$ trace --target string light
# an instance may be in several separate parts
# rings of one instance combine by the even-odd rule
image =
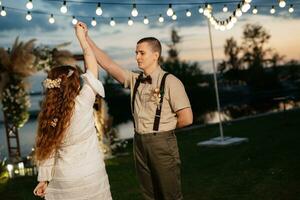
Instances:
[[[271,9],[270,8],[270,13],[273,14],[276,12],[275,7],[273,5]]]
[[[283,8],[287,5],[286,4],[285,0],[279,0],[279,7]]]
[[[131,26],[132,26],[134,22],[133,21],[129,16],[128,19],[128,25]]]
[[[234,25],[237,21],[237,19],[235,11],[234,11],[233,15],[231,19],[231,20]]]
[[[234,24],[231,20],[230,17],[228,21],[227,20],[226,29],[228,30],[233,29],[231,28],[235,25]]]
[[[103,12],[101,7],[101,3],[98,3],[97,6],[95,13],[96,11],[96,15],[101,16]]]
[[[145,25],[149,24],[149,21],[147,17],[145,15],[143,22]]]
[[[95,17],[93,17],[91,23],[91,24],[94,28],[97,24],[97,20],[96,22]]]
[[[174,12],[172,8],[172,4],[169,4],[169,8],[167,10],[167,15],[170,16],[168,17],[173,16]]]
[[[192,14],[190,10],[187,9],[186,11],[186,15],[187,17],[191,17]]]
[[[160,15],[158,19],[159,22],[162,23],[164,22],[164,19],[160,13]]]
[[[3,5],[0,13],[0,15],[3,17],[7,15],[7,13],[5,10],[5,7]]]
[[[241,0],[234,11],[232,15],[226,19],[222,20],[218,20],[214,15],[213,11],[213,7],[209,4],[205,4],[205,6],[199,5],[198,8],[198,12],[204,14],[209,20],[209,22],[219,30],[227,30],[231,29],[237,21],[237,18],[242,16],[243,13],[248,11],[251,7],[250,3],[251,0]],[[33,3],[32,5],[33,0],[27,0],[26,7],[28,10],[23,9],[27,12],[25,19],[29,21],[32,20],[32,13],[28,11],[33,8]],[[177,5],[177,3],[172,4],[163,4],[169,6],[167,10],[167,15],[171,17],[172,20],[177,20],[177,16],[173,10],[172,5]],[[133,5],[131,13],[132,16],[138,16],[137,4],[125,3],[128,5]],[[60,9],[62,13],[68,13],[67,0],[64,0],[62,5]],[[96,13],[98,16],[103,14],[102,7],[101,9],[101,3],[97,3]],[[287,6],[286,0],[277,0],[279,7],[283,8],[283,7]],[[2,16],[6,16],[7,14],[0,0],[0,7],[2,8],[0,14]],[[185,14],[187,17],[191,17],[192,13],[190,9],[185,9]],[[276,13],[276,5],[272,5],[272,8],[268,11],[272,14]],[[223,4],[222,12],[228,12],[229,10],[226,4]],[[294,13],[294,7],[290,3],[288,11],[290,13]],[[164,18],[161,13],[158,18],[158,22],[160,23],[164,22]],[[49,19],[49,23],[55,23],[55,20],[52,13]],[[253,15],[258,13],[257,6],[254,6],[252,10]],[[128,21],[128,25],[131,26],[133,25],[133,20],[129,16]],[[144,24],[149,24],[149,19],[145,16],[143,20]],[[116,23],[111,17],[110,25],[115,27]],[[76,24],[78,21],[73,15],[72,24]],[[91,23],[95,27],[93,20],[97,23],[94,17]],[[68,1],[69,4],[76,1]],[[86,3],[85,1],[80,3]],[[82,17],[88,17],[87,15]],[[265,4],[261,6],[266,6]],[[119,18],[124,18],[123,16]],[[102,4],[106,4],[105,2]],[[212,3],[215,4],[216,2]]]
[[[204,9],[200,6],[199,5],[198,11],[201,15],[204,11]]]
[[[221,31],[225,31],[226,27],[225,28],[224,22],[221,22],[220,29]]]
[[[257,7],[255,5],[254,8],[252,11],[252,12],[255,16],[258,12]]]
[[[56,23],[55,22],[55,20],[53,14],[51,14],[49,19],[49,23],[52,24]]]
[[[177,14],[176,16],[175,11],[172,16],[172,20],[175,20],[173,21],[177,20]]]
[[[241,17],[242,16],[242,12],[240,8],[240,4],[238,4],[238,6],[236,10],[236,17]]]
[[[63,4],[60,9],[61,13],[63,13],[63,14],[67,13],[68,9],[66,5],[66,1],[64,1]]]
[[[228,12],[228,8],[226,4],[225,4],[223,8],[223,12],[226,12],[224,13]]]
[[[72,18],[72,24],[75,25],[76,25],[78,21],[75,17],[74,15]]]
[[[114,18],[111,18],[110,24],[111,26],[115,26],[116,25],[116,21],[115,23]]]
[[[291,4],[288,11],[291,13],[295,12],[294,11],[293,5]]]
[[[249,3],[244,2],[241,9],[242,11],[242,12],[246,13],[250,8],[251,7]]]
[[[138,11],[136,7],[136,4],[133,4],[133,8],[131,12],[131,14],[133,17],[137,17],[138,15]]]
[[[211,17],[212,7],[210,4],[206,4],[205,7],[203,14],[207,17],[210,18]]]
[[[28,11],[25,18],[26,18],[27,21],[31,21],[32,20],[32,16],[30,12],[31,11]]]
[[[26,8],[30,10],[33,9],[33,5],[32,0],[28,0],[28,2],[26,4]]]

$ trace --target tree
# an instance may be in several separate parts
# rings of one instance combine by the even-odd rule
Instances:
[[[168,56],[166,59],[162,59],[162,68],[166,71],[173,74],[183,82],[191,103],[194,115],[194,119],[200,121],[202,114],[206,112],[215,108],[214,99],[214,93],[212,88],[208,87],[201,87],[201,84],[205,81],[204,78],[203,72],[197,62],[192,63],[180,60],[179,56],[179,52],[177,46],[181,42],[181,38],[178,33],[174,28],[171,33],[171,42],[168,46],[169,48],[168,52]]]
[[[222,62],[218,64],[218,71],[220,71],[222,75],[223,74],[225,79],[226,79],[231,83],[236,83],[243,79],[241,76],[241,70],[244,69],[243,62],[242,64],[242,60],[240,57],[241,51],[241,47],[239,47],[236,41],[232,37],[228,39],[227,39],[225,44],[224,47],[224,53],[226,58],[227,59],[222,61]]]

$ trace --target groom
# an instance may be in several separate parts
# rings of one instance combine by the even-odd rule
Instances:
[[[85,27],[87,40],[89,44],[92,48],[97,60],[98,64],[119,82],[131,90],[131,108],[134,121],[134,129],[135,131],[133,149],[137,175],[140,183],[143,196],[145,200],[179,200],[183,199],[181,191],[180,164],[180,159],[178,150],[177,141],[174,131],[177,128],[181,128],[192,124],[193,118],[191,106],[183,85],[180,80],[162,70],[159,64],[159,60],[161,55],[161,45],[158,39],[152,37],[144,38],[138,41],[136,47],[136,59],[138,66],[143,72],[139,74],[127,70],[121,67],[117,64],[104,52],[94,43],[87,33],[87,27],[83,22],[78,22]]]

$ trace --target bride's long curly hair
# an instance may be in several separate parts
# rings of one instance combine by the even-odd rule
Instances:
[[[48,74],[47,80],[56,80],[61,78],[60,87],[46,88],[46,93],[43,101],[41,110],[38,117],[38,124],[36,140],[35,146],[36,148],[35,155],[35,159],[37,162],[41,162],[48,158],[58,149],[62,142],[64,138],[66,130],[69,127],[71,118],[74,110],[75,104],[75,97],[79,94],[80,90],[80,74],[78,69],[74,67],[70,66],[60,66],[52,69]]]

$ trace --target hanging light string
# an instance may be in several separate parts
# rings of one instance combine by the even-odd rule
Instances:
[[[196,7],[193,5],[198,5],[198,12],[208,18],[211,24],[218,30],[224,31],[225,30],[231,29],[241,15],[249,10],[251,6],[251,0],[245,0],[239,1],[235,0],[229,1],[214,1],[208,4],[189,2],[180,3],[180,2],[169,4],[171,3],[136,3],[134,0],[133,3],[119,2],[121,3],[113,2],[94,2],[88,1],[82,2],[71,0],[66,1],[58,0],[43,0],[50,2],[59,2],[61,5],[60,12],[63,14],[57,14],[49,13],[38,10],[32,10],[34,7],[33,2],[38,0],[29,0],[26,4],[27,10],[17,8],[0,6],[1,8],[1,13],[0,13],[3,17],[7,15],[6,10],[11,10],[21,12],[26,12],[26,19],[30,22],[32,18],[32,14],[41,14],[50,16],[49,23],[55,23],[55,19],[54,16],[67,16],[72,17],[72,23],[76,24],[78,20],[74,15],[70,15],[66,14],[68,11],[68,6],[71,4],[92,4],[96,6],[95,14],[98,16],[76,16],[79,18],[88,18],[92,19],[91,24],[92,26],[96,26],[98,17],[101,16],[100,21],[106,21],[106,23],[109,19],[111,27],[116,25],[115,19],[128,19],[128,25],[131,26],[133,25],[133,19],[143,19],[143,24],[149,24],[149,17],[156,16],[159,23],[163,23],[165,21],[163,16],[164,12],[146,15],[138,15],[138,5],[166,5],[166,9],[165,14],[170,17],[173,21],[177,21],[177,16],[173,8],[174,5],[189,5],[189,8],[185,7],[184,9],[176,9],[176,13],[184,11],[187,18],[192,16],[192,10]],[[132,6],[131,15],[134,18],[128,18],[128,16],[124,16],[106,17],[102,16],[103,11],[101,5],[106,5],[128,5]],[[224,4],[223,12],[228,12],[227,4],[237,4],[236,8],[231,14],[228,18],[222,20],[215,17],[213,10],[213,4]],[[274,4],[261,4],[260,3],[259,7],[268,7],[272,6],[269,13],[273,14],[276,12]],[[300,2],[293,2],[293,4],[290,4],[288,10],[290,13],[294,12],[294,5],[300,4]],[[285,0],[279,0],[277,5],[281,8],[285,8],[286,4]],[[258,14],[257,5],[255,5],[252,10],[252,14]]]

